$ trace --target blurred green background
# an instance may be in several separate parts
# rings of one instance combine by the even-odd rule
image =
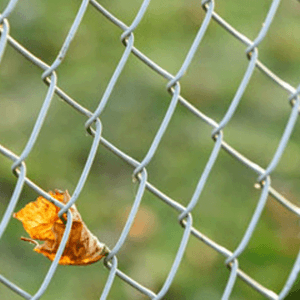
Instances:
[[[162,120],[171,98],[165,89],[167,82],[137,59],[131,55],[101,117],[104,137],[129,155],[141,161],[145,155]],[[233,252],[241,240],[253,213],[260,194],[254,187],[257,175],[223,152],[219,156],[193,214],[195,228]],[[91,111],[95,110],[124,50],[119,36],[123,32],[90,6],[64,61],[58,69],[58,86]],[[84,166],[92,141],[84,129],[85,118],[54,95],[50,109],[38,139],[26,162],[29,178],[47,191],[57,188],[73,192]],[[236,40],[216,23],[212,21],[188,71],[181,81],[182,95],[204,113],[219,122],[223,117],[247,68],[246,47]],[[124,246],[118,255],[120,269],[156,293],[161,288],[171,267],[183,233],[181,226],[177,222],[178,214],[146,190],[136,221]],[[155,156],[148,167],[149,181],[162,191],[183,205],[188,204],[212,149],[211,128],[179,105]],[[265,169],[273,157],[291,110],[286,92],[256,70],[234,116],[224,131],[224,139],[232,146]],[[119,158],[100,146],[87,182],[77,202],[77,206],[87,226],[104,243],[112,249],[120,236],[138,186],[132,182],[132,169]],[[239,258],[241,269],[267,288],[279,292],[287,279],[299,250],[299,219],[270,197],[265,209],[248,247]],[[33,65],[8,45],[0,69],[0,143],[20,156],[26,144],[47,91],[41,79],[42,70]],[[151,2],[148,11],[135,32],[135,46],[161,66],[173,74],[178,71],[205,15],[198,1],[156,1]],[[53,1],[21,0],[10,18],[11,35],[31,52],[50,65],[56,57],[80,5],[80,1]],[[223,257],[191,236],[186,252],[171,288],[163,299],[220,299],[229,276]],[[300,9],[298,1],[283,1],[267,36],[259,47],[259,57],[272,71],[295,87],[299,84]],[[20,240],[26,233],[19,221],[12,219],[0,243],[0,273],[32,295],[37,291],[50,265],[46,258],[32,251],[33,246]],[[85,267],[60,266],[42,299],[99,299],[108,275],[107,270],[101,262]],[[242,33],[254,40],[259,31],[272,1],[230,1],[216,2],[216,12]],[[300,189],[299,180],[299,139],[300,127],[296,126],[285,153],[272,176],[272,186],[298,206]],[[0,155],[0,217],[4,214],[16,182],[10,170],[12,162]],[[101,4],[128,25],[132,22],[142,2],[137,0],[123,1],[102,0]],[[109,295],[109,299],[147,299],[117,277]],[[230,299],[266,299],[238,279]],[[39,196],[25,185],[16,211]],[[0,299],[23,299],[0,284]],[[299,299],[299,279],[287,299]],[[0,12],[9,1],[0,0]]]

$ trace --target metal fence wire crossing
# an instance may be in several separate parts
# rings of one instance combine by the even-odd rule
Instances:
[[[281,159],[297,121],[300,103],[300,87],[294,87],[277,76],[259,60],[259,46],[266,36],[275,17],[280,1],[276,0],[272,1],[262,27],[253,41],[238,31],[223,19],[215,10],[215,1],[203,0],[201,5],[205,12],[205,17],[195,37],[177,74],[173,75],[158,65],[135,47],[134,32],[147,12],[150,0],[144,0],[131,24],[127,26],[95,0],[83,0],[60,50],[52,64],[48,65],[24,47],[10,35],[10,15],[21,0],[10,0],[0,16],[0,62],[7,47],[11,47],[34,65],[42,70],[42,80],[48,87],[47,93],[29,138],[21,154],[17,155],[0,143],[0,154],[12,162],[12,173],[18,178],[0,225],[0,237],[3,235],[14,211],[24,185],[28,186],[37,193],[60,207],[59,216],[66,212],[68,216],[65,232],[57,253],[41,285],[34,295],[28,293],[9,279],[0,274],[0,283],[26,299],[37,300],[43,296],[53,277],[66,244],[72,226],[72,218],[69,208],[75,203],[83,189],[97,151],[101,151],[101,145],[132,166],[134,179],[138,182],[138,189],[126,222],[118,241],[104,260],[104,264],[108,270],[107,279],[103,290],[99,292],[101,300],[107,299],[116,276],[150,299],[163,299],[173,282],[191,236],[224,256],[224,266],[231,270],[221,299],[229,299],[236,282],[242,280],[267,299],[284,299],[290,291],[298,276],[300,268],[300,251],[296,259],[289,275],[278,294],[262,285],[242,270],[243,266],[239,262],[239,258],[248,245],[264,210],[268,195],[299,218],[300,208],[291,202],[272,186],[271,175]],[[142,161],[137,161],[122,151],[102,136],[101,115],[111,97],[110,97],[125,66],[132,55],[167,81],[166,90],[169,94],[169,104],[162,121],[153,138],[152,142]],[[27,176],[26,159],[31,152],[39,136],[53,98],[56,93],[70,108],[86,117],[85,129],[91,138],[91,146],[87,153],[86,162],[70,201],[65,205],[61,204]],[[225,151],[242,164],[257,174],[256,186],[261,192],[251,219],[236,249],[229,250],[203,234],[193,226],[193,210],[199,201],[203,189],[221,151]],[[59,87],[59,80],[56,72],[64,61],[72,41],[89,6],[98,11],[99,17],[104,17],[121,30],[120,40],[124,47],[124,51],[95,111],[89,111]],[[218,123],[202,112],[181,95],[180,81],[193,61],[194,56],[202,42],[209,26],[214,21],[236,40],[245,45],[245,59],[248,59],[248,65],[232,100],[222,120]],[[140,284],[136,278],[132,278],[118,268],[118,253],[126,240],[146,190],[150,191],[157,199],[178,212],[178,225],[182,227],[182,237],[171,267],[161,289],[154,291]],[[189,112],[210,126],[212,130],[211,135],[214,146],[189,202],[185,207],[158,189],[148,181],[147,167],[157,151],[178,105],[185,107]],[[270,78],[273,84],[287,92],[286,102],[290,107],[290,115],[277,148],[266,169],[244,156],[226,142],[226,127],[234,115],[255,69]]]

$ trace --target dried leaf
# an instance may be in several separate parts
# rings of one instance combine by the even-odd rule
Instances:
[[[40,196],[37,200],[28,204],[18,212],[12,216],[21,221],[25,229],[31,238],[21,238],[22,240],[30,242],[36,245],[34,251],[41,253],[52,261],[54,260],[56,254],[65,230],[65,223],[57,216],[60,209],[51,202]],[[58,264],[65,265],[87,265],[96,262],[108,254],[109,250],[105,244],[100,243],[98,239],[90,232],[84,223],[75,205],[72,205],[70,210],[73,220],[71,231],[63,253]],[[55,193],[50,191],[49,194],[60,202],[66,204],[71,198],[67,190],[63,193],[55,189]],[[39,244],[35,239],[45,241],[43,244]],[[62,219],[67,220],[66,214],[64,214]]]

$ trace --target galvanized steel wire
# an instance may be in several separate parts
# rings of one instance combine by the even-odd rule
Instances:
[[[173,75],[158,65],[134,46],[134,32],[146,13],[150,0],[144,0],[132,23],[127,26],[95,0],[83,0],[67,36],[54,62],[49,66],[26,49],[9,34],[9,23],[10,15],[19,1],[10,0],[0,16],[1,31],[0,44],[0,61],[8,44],[32,63],[43,70],[42,79],[48,86],[48,91],[30,136],[20,156],[0,144],[0,153],[12,162],[12,172],[17,178],[14,190],[0,225],[0,238],[6,229],[24,186],[27,185],[41,195],[61,208],[59,214],[68,213],[66,229],[57,254],[37,292],[31,295],[0,274],[0,282],[25,299],[40,299],[46,290],[53,277],[66,244],[73,220],[68,208],[75,203],[83,189],[100,144],[133,167],[133,177],[140,183],[126,223],[118,241],[104,261],[108,271],[108,277],[100,298],[102,300],[108,297],[113,282],[117,276],[150,299],[162,299],[172,284],[191,235],[224,256],[225,263],[231,270],[222,299],[229,299],[233,288],[237,280],[241,279],[267,299],[284,299],[289,292],[299,273],[300,267],[300,252],[296,260],[288,278],[278,294],[261,285],[242,270],[238,258],[246,249],[259,221],[269,195],[289,210],[299,217],[300,209],[271,186],[271,175],[278,164],[288,144],[291,134],[297,123],[300,103],[299,95],[300,87],[295,88],[280,78],[265,66],[259,59],[258,47],[267,35],[281,0],[273,0],[262,27],[253,42],[227,23],[216,11],[212,0],[203,0],[201,4],[206,14],[195,38],[177,74]],[[166,88],[171,97],[168,108],[149,149],[140,163],[102,137],[101,115],[107,104],[119,77],[132,54],[167,81]],[[85,165],[69,203],[65,207],[27,177],[26,160],[36,142],[48,112],[55,93],[73,109],[87,118],[85,129],[91,137],[91,144]],[[232,252],[215,242],[194,227],[192,214],[219,154],[224,149],[227,153],[257,174],[257,187],[262,190],[255,211],[238,246]],[[58,86],[58,80],[56,72],[64,59],[89,5],[96,9],[100,17],[104,17],[122,30],[121,43],[126,47],[101,99],[96,110],[92,112],[83,107]],[[193,58],[207,31],[208,25],[215,21],[237,40],[247,46],[246,53],[249,62],[239,86],[222,120],[218,123],[203,113],[181,96],[180,81],[192,62]],[[142,200],[146,189],[167,205],[178,212],[178,222],[183,227],[182,238],[172,265],[160,291],[152,291],[124,273],[118,267],[118,253],[126,240]],[[147,167],[158,149],[178,104],[186,107],[189,112],[211,126],[214,146],[189,203],[185,207],[159,190],[148,181]],[[289,93],[290,97],[286,99],[291,106],[290,116],[275,153],[266,169],[251,161],[229,145],[224,139],[224,130],[234,115],[254,71],[258,70],[271,79],[273,83]]]

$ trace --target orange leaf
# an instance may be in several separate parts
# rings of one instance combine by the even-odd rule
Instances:
[[[13,215],[14,217],[22,222],[24,228],[31,238],[22,238],[20,239],[36,244],[34,251],[41,253],[53,261],[57,252],[65,230],[65,225],[62,220],[57,216],[60,209],[51,202],[40,196],[37,200],[28,204],[18,212]],[[75,205],[72,205],[70,209],[73,221],[71,231],[63,253],[59,261],[60,265],[86,265],[96,262],[109,253],[108,247],[104,244],[100,243],[98,239],[90,232],[84,223]],[[67,190],[62,193],[56,189],[54,193],[50,191],[49,194],[60,202],[66,204],[71,198]],[[45,241],[41,246],[35,239]],[[63,219],[67,219],[66,214],[64,214]]]

